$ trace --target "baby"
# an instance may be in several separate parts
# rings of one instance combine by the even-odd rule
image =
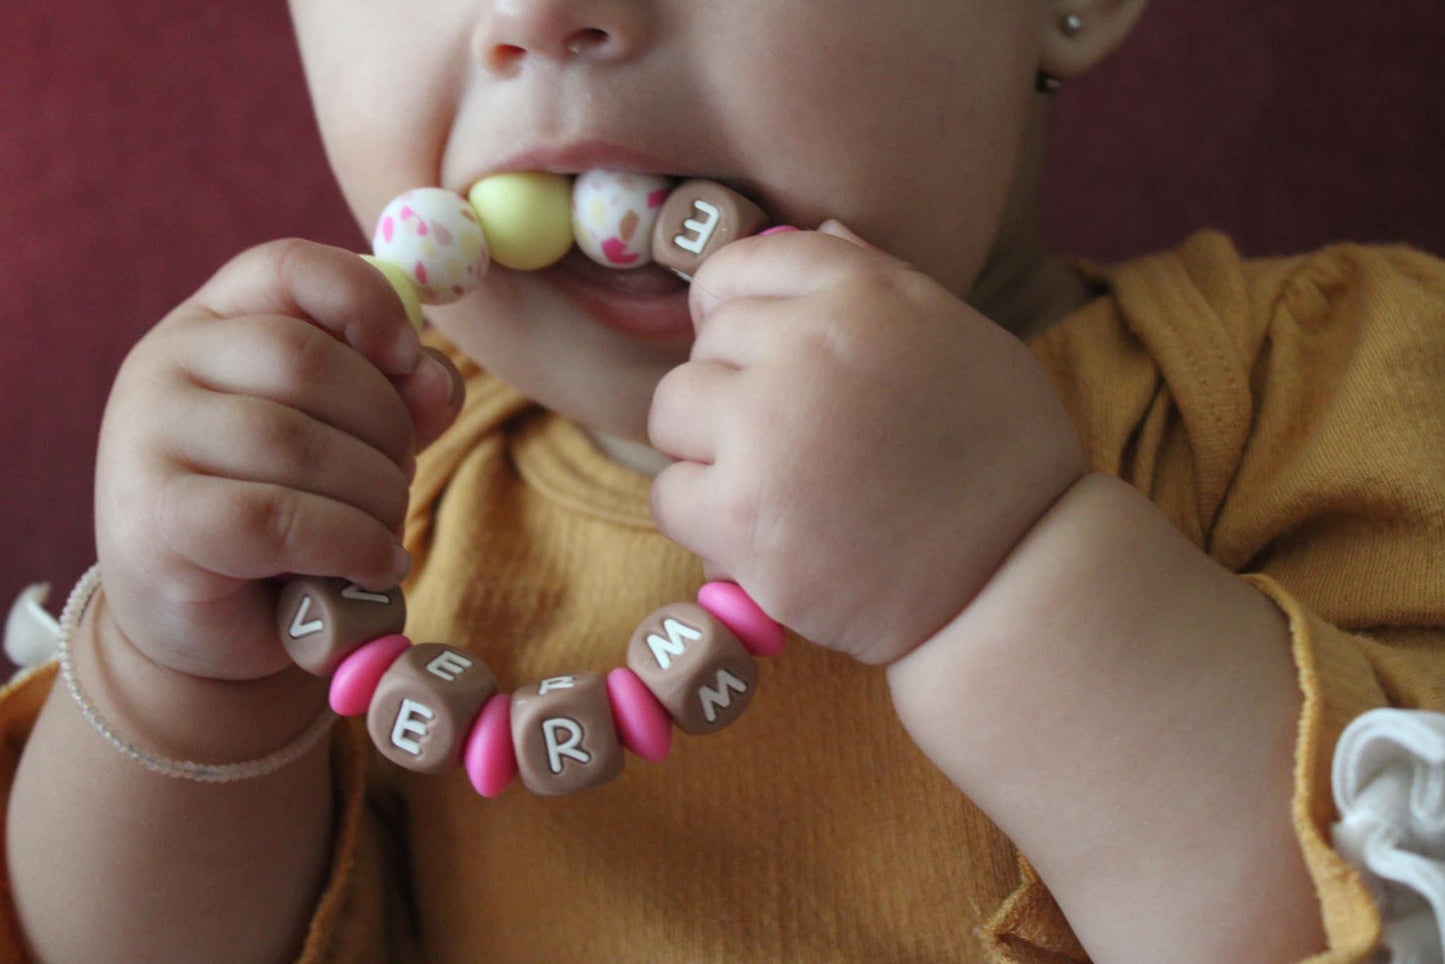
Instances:
[[[1374,707],[1445,708],[1445,589],[1437,573],[1445,521],[1443,398],[1445,265],[1411,251],[1337,248],[1312,257],[1247,264],[1215,233],[1109,271],[1054,261],[1037,237],[1037,182],[1053,87],[1098,63],[1128,35],[1146,0],[610,0],[394,3],[291,0],[292,13],[328,157],[358,221],[369,229],[393,196],[429,184],[461,195],[498,172],[618,170],[720,182],[796,230],[742,238],[709,255],[689,283],[656,265],[619,272],[574,253],[539,272],[494,266],[471,293],[424,311],[432,328],[419,338],[392,283],[354,253],[291,239],[241,253],[138,343],[117,377],[101,432],[96,503],[101,590],[69,609],[66,683],[38,673],[5,697],[39,709],[9,796],[7,854],[16,914],[8,945],[51,960],[1212,960],[1354,959],[1381,941],[1386,909],[1331,843],[1330,760],[1345,724]],[[503,690],[619,666],[638,620],[714,578],[733,582],[801,639],[763,669],[748,712],[717,736],[677,738],[665,763],[630,760],[623,774],[588,793],[545,799],[517,786],[484,801],[460,773],[426,776],[377,758],[363,724],[328,727],[325,682],[294,666],[276,631],[277,602],[285,575],[335,577],[374,595],[405,579],[408,637],[458,647],[489,666]]]

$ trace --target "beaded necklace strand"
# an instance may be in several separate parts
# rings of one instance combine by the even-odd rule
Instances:
[[[715,582],[701,587],[696,603],[676,603],[659,609],[638,626],[628,647],[627,664],[602,676],[586,673],[550,677],[503,695],[486,665],[465,650],[438,643],[415,645],[403,635],[405,604],[399,587],[377,593],[340,579],[306,576],[288,579],[278,599],[278,629],[283,645],[296,664],[317,675],[331,675],[329,706],[337,715],[367,715],[368,730],[380,753],[403,767],[430,773],[464,766],[476,791],[485,797],[497,796],[519,772],[526,787],[541,795],[562,795],[605,783],[622,771],[623,747],[652,762],[662,761],[670,750],[672,725],[693,734],[714,732],[735,720],[749,703],[758,678],[754,657],[781,653],[787,633],[734,584]],[[576,244],[589,259],[616,269],[636,268],[655,261],[688,280],[708,256],[734,239],[793,228],[770,228],[757,205],[720,184],[693,179],[673,188],[671,180],[628,172],[590,171],[575,178],[540,172],[502,173],[479,180],[466,199],[439,188],[416,188],[391,201],[379,219],[368,261],[389,281],[418,330],[424,323],[420,305],[452,302],[481,282],[492,260],[514,270],[534,270],[556,263]],[[71,649],[74,635],[101,581],[97,564],[78,581],[63,610],[57,640],[59,675],[89,726],[121,753],[160,775],[208,784],[260,778],[294,762],[324,739],[334,718],[326,711],[292,743],[259,759],[223,764],[176,760],[149,752],[122,737],[105,719],[81,688]]]
[[[330,706],[340,716],[366,715],[370,737],[382,756],[407,769],[437,774],[463,765],[476,792],[487,798],[498,796],[519,773],[526,788],[539,795],[565,795],[605,783],[621,773],[624,748],[654,763],[668,756],[673,724],[688,734],[713,733],[735,720],[750,702],[759,677],[754,657],[776,655],[784,646],[786,632],[733,583],[713,582],[702,587],[695,603],[673,603],[652,613],[633,631],[624,665],[606,674],[578,673],[548,677],[507,694],[498,692],[493,672],[473,654],[443,643],[414,644],[402,634],[407,610],[400,588],[373,593],[342,579],[294,577],[284,586],[278,604],[277,629],[290,657],[307,672],[331,677]],[[420,304],[447,304],[481,282],[490,260],[521,271],[546,267],[563,257],[575,242],[593,261],[623,270],[656,261],[689,280],[703,260],[729,241],[764,230],[767,219],[753,202],[712,181],[689,181],[673,189],[663,178],[595,170],[576,179],[533,172],[497,175],[478,182],[466,199],[437,187],[407,191],[384,208],[374,236],[372,262],[396,289],[415,324],[420,322]]]

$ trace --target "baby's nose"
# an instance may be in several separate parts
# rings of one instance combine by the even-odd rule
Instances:
[[[636,56],[649,43],[653,26],[649,3],[644,0],[497,0],[487,5],[476,32],[474,48],[482,67],[501,77],[517,74],[531,57],[557,61],[584,60],[598,62],[621,62]]]

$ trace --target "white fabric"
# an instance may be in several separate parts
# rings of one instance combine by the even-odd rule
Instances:
[[[1374,894],[1384,920],[1383,940],[1394,964],[1440,964],[1445,947],[1445,713],[1415,710],[1379,709],[1362,714],[1347,727],[1336,748],[1332,772],[1333,794],[1342,819],[1332,828],[1335,850],[1357,867]]]
[[[11,606],[6,622],[4,640],[4,653],[21,670],[39,665],[55,657],[60,625],[43,606],[49,592],[49,584],[33,584],[25,589]]]

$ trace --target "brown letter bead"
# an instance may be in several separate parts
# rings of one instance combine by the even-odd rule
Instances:
[[[426,773],[439,773],[461,765],[463,750],[473,722],[497,688],[493,674],[485,664],[471,653],[436,642],[414,646],[394,662],[379,682],[367,715],[367,726],[373,742],[383,755],[404,768]]]
[[[653,236],[653,260],[690,280],[707,257],[730,242],[759,232],[767,226],[768,220],[761,208],[743,196],[717,183],[704,180],[692,180],[679,185],[668,197],[659,213]]]
[[[713,732],[736,720],[751,699],[757,680],[757,664],[738,639],[723,624],[697,604],[675,602],[656,611],[640,624],[629,643],[627,664],[661,702],[681,730],[693,735]]]
[[[582,673],[551,678],[527,685],[512,694],[512,728],[515,751],[523,784],[534,793],[547,796],[570,794],[605,783],[620,774],[625,759],[612,715],[604,678],[596,674]]]
[[[278,633],[286,651],[297,665],[314,675],[329,676],[352,650],[373,639],[402,632],[406,618],[405,603],[400,588],[394,588],[382,593],[368,592],[343,579],[303,576],[292,578],[281,590],[277,610]]]

